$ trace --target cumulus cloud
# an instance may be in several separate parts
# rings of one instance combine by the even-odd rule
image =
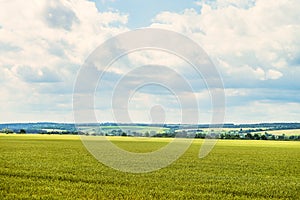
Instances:
[[[62,80],[56,72],[47,67],[41,67],[40,69],[34,68],[27,66],[20,66],[13,68],[13,72],[23,80],[23,81],[31,83],[32,82],[58,82],[62,81]]]
[[[232,6],[232,3],[237,4],[248,4],[248,1],[215,1],[218,7],[214,8],[211,5],[203,4],[200,10],[186,9],[181,13],[163,12],[157,15],[153,22],[152,26],[167,28],[181,32],[191,37],[200,43],[212,57],[217,57],[218,59],[228,63],[232,67],[241,67],[242,64],[256,68],[259,66],[265,69],[274,68],[281,68],[288,67],[289,63],[299,55],[299,45],[296,47],[300,39],[296,36],[300,34],[299,17],[299,13],[300,7],[296,1],[290,1],[280,0],[275,2],[271,1],[257,0],[254,5],[246,9],[242,6]]]
[[[288,1],[284,0],[273,1],[263,0],[216,0],[214,1],[198,1],[199,9],[186,9],[179,13],[165,11],[158,14],[153,20],[152,27],[157,27],[164,28],[180,32],[190,37],[200,44],[208,53],[219,70],[223,78],[226,90],[236,91],[234,97],[231,92],[227,102],[228,105],[240,105],[241,107],[234,109],[237,111],[244,105],[257,105],[254,102],[270,100],[269,107],[277,105],[271,101],[279,101],[286,104],[285,108],[290,106],[298,101],[298,98],[291,98],[292,94],[298,95],[299,85],[295,78],[300,76],[299,69],[300,37],[300,26],[299,22],[300,16],[300,4],[295,0]],[[262,95],[260,91],[263,88],[270,91],[266,96]],[[254,111],[248,119],[257,117]],[[252,109],[248,106],[246,106],[242,109]],[[240,91],[244,91],[247,90],[247,95]],[[281,92],[281,97],[275,94]],[[263,110],[263,105],[258,107]],[[295,115],[293,119],[296,120]]]
[[[13,52],[20,51],[21,49],[21,47],[16,46],[12,44],[4,42],[0,42],[0,52],[2,53]]]
[[[0,73],[1,90],[2,96],[0,109],[2,113],[6,113],[7,119],[0,119],[0,121],[26,121],[27,119],[44,120],[51,119],[57,121],[64,119],[63,110],[68,117],[67,120],[72,121],[71,116],[73,85],[76,77],[77,71],[91,51],[108,38],[116,34],[127,30],[126,24],[128,16],[117,12],[99,12],[93,2],[82,0],[62,1],[58,0],[42,1],[23,1],[16,0],[12,1],[1,1],[0,12]],[[48,115],[43,115],[46,111]]]
[[[184,34],[198,43],[206,50],[221,73],[225,86],[225,91],[229,108],[228,121],[244,120],[248,122],[255,120],[267,120],[268,116],[274,115],[285,109],[280,118],[268,118],[272,120],[297,120],[300,111],[292,112],[292,107],[298,106],[300,84],[299,80],[300,72],[300,4],[295,0],[214,0],[197,2],[198,8],[183,8],[182,12],[162,11],[152,20],[151,27],[155,27],[173,30]],[[1,86],[0,91],[2,95],[0,111],[6,114],[6,119],[1,116],[0,121],[14,121],[32,119],[58,121],[65,117],[72,122],[71,114],[73,85],[78,70],[90,53],[107,38],[127,30],[128,15],[113,9],[100,13],[92,1],[78,0],[64,1],[60,0],[40,1],[28,1],[14,0],[12,1],[1,1],[0,12],[0,80]],[[114,90],[113,84],[131,69],[143,65],[157,65],[167,66],[184,77],[196,89],[195,96],[200,99],[201,117],[205,122],[209,122],[207,115],[211,114],[210,107],[210,97],[206,90],[205,84],[186,62],[178,57],[165,52],[149,51],[132,52],[119,61],[115,62],[112,68],[107,71],[101,82],[106,88],[104,93]],[[166,115],[167,121],[178,120],[178,108],[174,99],[168,101],[168,95],[150,87],[140,91],[133,97],[131,106],[133,115],[138,119],[148,120],[145,110],[149,110],[153,104],[163,104],[170,113]],[[103,106],[101,102],[112,103],[107,99],[100,97],[97,107],[103,121],[108,121],[113,119],[107,106]],[[145,78],[160,78],[173,79],[165,74],[147,72]],[[191,93],[183,94],[187,103]],[[172,82],[175,87],[180,89],[180,82]],[[132,86],[127,84],[127,89]],[[257,119],[257,115],[263,116]]]
[[[74,23],[79,23],[79,20],[76,15],[74,11],[63,5],[61,2],[57,1],[50,1],[48,6],[47,6],[45,10],[45,14],[44,18],[47,25],[53,28],[62,28],[68,31],[70,31]]]
[[[281,78],[283,74],[279,71],[271,69],[267,71],[266,75],[266,79],[270,79],[275,80],[280,78],[280,76]]]

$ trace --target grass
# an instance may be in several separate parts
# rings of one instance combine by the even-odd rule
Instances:
[[[120,172],[103,165],[93,158],[82,144],[78,136],[40,135],[0,135],[0,199],[298,199],[300,195],[300,142],[262,141],[220,140],[210,154],[202,160],[198,158],[199,149],[203,141],[196,139],[187,152],[179,159],[171,165],[158,171],[144,174],[133,174]],[[112,141],[119,146],[130,151],[139,152],[152,151],[166,145],[171,139],[152,138],[148,139],[113,137]]]

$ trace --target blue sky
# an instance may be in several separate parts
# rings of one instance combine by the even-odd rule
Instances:
[[[199,5],[197,5],[197,1],[191,0],[163,0],[165,1],[157,0],[147,0],[143,1],[137,0],[133,0],[123,1],[125,0],[106,1],[94,0],[99,11],[103,11],[102,12],[114,10],[128,15],[128,26],[132,29],[137,28],[150,26],[154,17],[158,14],[163,11],[177,12],[178,13],[182,12],[184,9],[189,8],[199,9]]]
[[[149,27],[172,31],[182,34],[197,43],[207,53],[222,77],[226,102],[226,113],[225,122],[242,123],[273,122],[298,122],[300,118],[300,3],[296,0],[186,0],[167,0],[163,1],[153,0],[140,1],[136,0],[75,0],[65,1],[61,0],[39,1],[0,1],[0,104],[0,123],[38,121],[74,122],[73,109],[73,93],[78,73],[88,56],[106,40],[121,33],[144,27]],[[95,112],[99,121],[114,121],[112,103],[113,85],[126,75],[130,70],[137,69],[141,66],[166,66],[183,76],[194,88],[193,92],[179,90],[183,85],[171,79],[167,74],[151,71],[146,74],[155,80],[167,78],[181,93],[175,95],[166,90],[168,88],[148,86],[136,90],[128,102],[128,110],[133,122],[151,122],[153,108],[163,108],[166,123],[179,123],[182,110],[189,112],[193,109],[188,106],[193,96],[198,99],[200,123],[210,123],[212,105],[209,92],[201,78],[197,77],[189,65],[178,57],[161,51],[141,50],[127,55],[116,61],[106,73],[95,95]],[[188,107],[182,108],[178,102],[181,96]],[[130,90],[134,89],[129,81],[123,88]]]

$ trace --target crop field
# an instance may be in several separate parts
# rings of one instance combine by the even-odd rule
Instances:
[[[291,141],[220,140],[208,156],[202,159],[197,158],[203,140],[195,140],[186,153],[171,165],[158,171],[141,174],[124,173],[110,168],[97,161],[84,147],[78,136],[46,135],[8,135],[0,134],[0,199],[299,199],[300,195],[300,143]],[[117,137],[110,137],[113,143],[126,150],[136,152],[144,152],[153,151],[167,144],[172,139],[152,138]]]
[[[291,129],[289,130],[277,130],[267,131],[267,133],[274,135],[282,135],[284,134],[288,136],[291,135],[300,135],[300,129]],[[266,132],[256,132],[259,133],[263,134]]]
[[[100,130],[98,126],[80,126],[76,128],[78,128],[83,131],[89,132],[93,132],[100,131],[106,133],[107,133],[113,130],[121,130],[126,132],[129,131],[134,132],[138,132],[142,133],[154,131],[158,133],[163,132],[166,130],[169,130],[169,128],[158,127],[144,126],[101,126],[101,128]]]

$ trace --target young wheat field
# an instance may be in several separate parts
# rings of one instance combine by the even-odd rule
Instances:
[[[7,135],[1,134],[0,139],[0,199],[300,199],[300,142],[287,141],[220,140],[208,156],[202,159],[197,158],[203,140],[195,140],[186,153],[170,166],[154,172],[141,174],[124,173],[110,168],[97,161],[86,149],[78,136],[46,135]],[[134,152],[147,152],[156,150],[167,144],[171,139],[154,138],[110,137],[113,143],[126,150]]]

